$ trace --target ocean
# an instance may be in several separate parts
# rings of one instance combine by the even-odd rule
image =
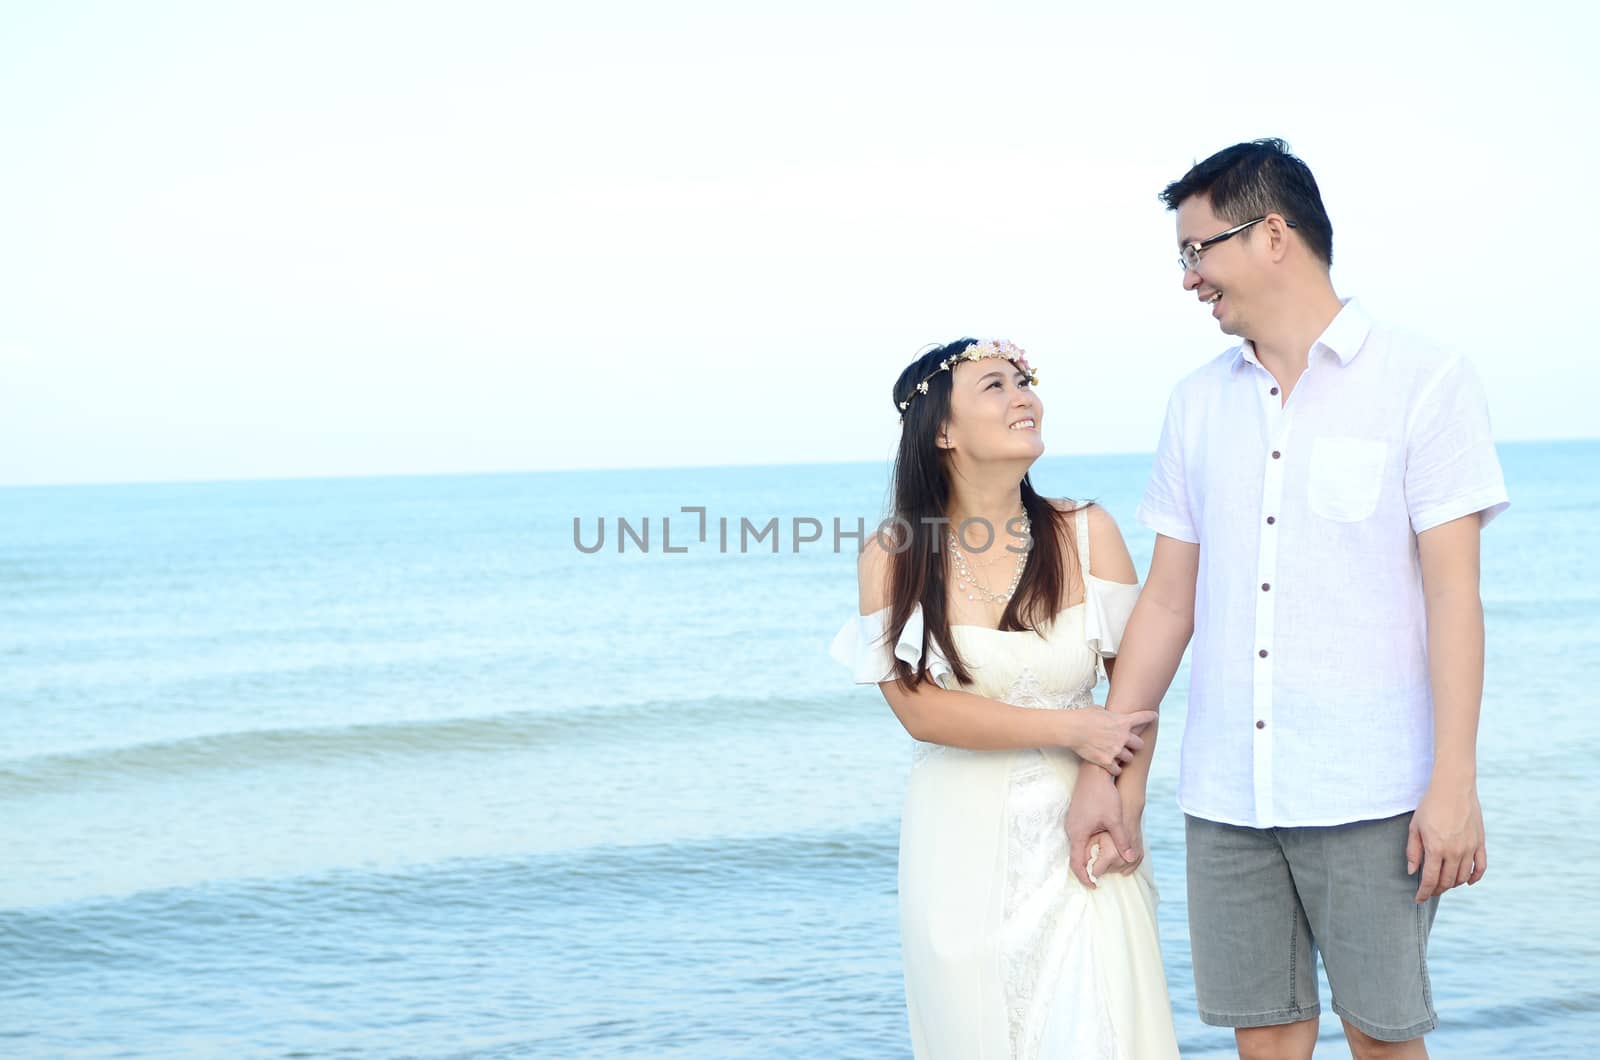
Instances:
[[[854,540],[832,535],[877,523],[888,498],[884,464],[3,489],[0,507],[0,1057],[908,1057],[896,924],[895,847],[911,744],[874,688],[856,687],[826,653],[832,634],[856,608]],[[1431,949],[1436,1056],[1584,1056],[1600,1036],[1600,861],[1593,835],[1600,774],[1599,441],[1501,445],[1513,507],[1485,532],[1482,573],[1489,639],[1479,782],[1491,840],[1488,878],[1443,898]],[[1159,925],[1183,1055],[1231,1056],[1231,1033],[1198,1022],[1188,959],[1181,819],[1173,798],[1186,684],[1183,670],[1167,699],[1145,833],[1163,899]],[[1153,541],[1132,519],[1150,457],[1045,457],[1032,472],[1041,493],[1096,498],[1118,518],[1142,572]],[[1319,1056],[1345,1056],[1336,1016],[1325,1007]]]

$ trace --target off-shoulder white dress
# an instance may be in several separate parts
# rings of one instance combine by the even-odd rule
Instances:
[[[918,1060],[1034,1060],[1038,1058],[1164,1059],[1178,1056],[1156,925],[1157,894],[1147,858],[1133,875],[1101,875],[1097,890],[1086,889],[1070,871],[1063,821],[1080,760],[1068,750],[977,752],[917,742],[903,811],[899,864],[900,925],[912,1043]],[[1138,588],[1092,576],[1085,511],[1075,516],[1086,591],[1084,602],[1061,611],[1041,633],[954,625],[952,633],[974,680],[961,686],[935,646],[928,670],[940,684],[1029,708],[1096,709],[1093,694],[1106,656],[1114,655]],[[892,648],[883,643],[889,609],[852,619],[837,633],[831,652],[862,684],[893,680],[892,658],[918,663],[924,622],[919,607]]]

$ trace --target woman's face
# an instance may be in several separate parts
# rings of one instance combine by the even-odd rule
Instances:
[[[973,462],[1002,461],[1025,461],[1030,463],[1045,451],[1041,434],[1043,405],[1029,383],[1029,375],[1008,360],[992,357],[974,361],[963,361],[953,368],[949,418],[940,439],[940,446],[953,451],[957,457]]]

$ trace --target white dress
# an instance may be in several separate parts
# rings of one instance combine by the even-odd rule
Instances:
[[[917,1060],[1035,1060],[1039,1058],[1141,1059],[1178,1057],[1156,926],[1157,897],[1147,858],[1133,875],[1102,875],[1095,890],[1084,887],[1070,871],[1063,821],[1080,760],[1072,752],[1058,749],[981,752],[916,743],[902,822],[899,867],[900,926],[912,1044]],[[1041,634],[957,625],[951,631],[974,680],[958,685],[936,646],[928,668],[939,684],[1030,708],[1095,709],[1093,691],[1103,671],[1102,657],[1114,655],[1138,588],[1088,576],[1084,602],[1060,612]],[[851,668],[858,684],[893,680],[892,657],[918,662],[924,618],[917,608],[892,651],[883,642],[888,608],[847,622],[833,641],[832,655]],[[1079,555],[1085,569],[1090,567],[1085,513],[1077,512]]]

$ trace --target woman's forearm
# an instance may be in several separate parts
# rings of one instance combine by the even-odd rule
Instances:
[[[911,736],[921,741],[972,750],[998,750],[1073,746],[1084,719],[1074,718],[1075,711],[1018,707],[976,694],[946,689],[927,682],[910,693],[889,682],[880,686],[893,711]]]

